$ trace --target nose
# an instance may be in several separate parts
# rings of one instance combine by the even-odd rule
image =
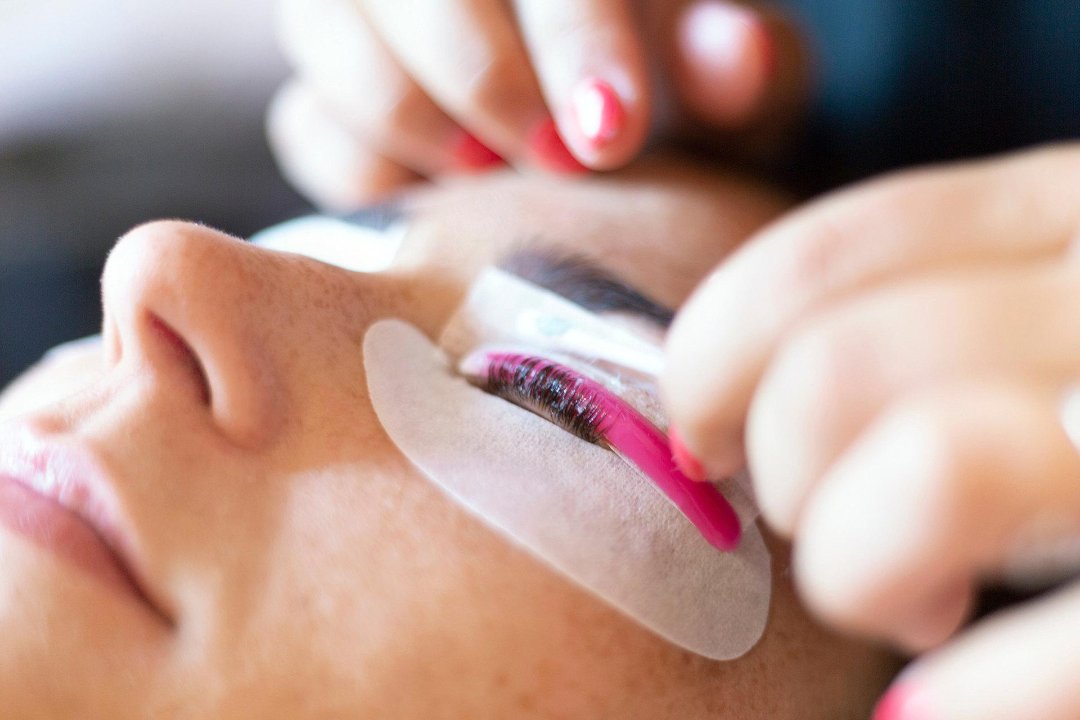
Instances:
[[[269,344],[270,333],[263,318],[273,283],[263,258],[241,241],[197,225],[167,221],[140,226],[122,238],[109,256],[102,279],[106,345],[114,365],[137,369],[140,376],[153,379],[155,390],[196,408],[233,443],[251,447],[268,441],[283,419],[283,387]]]

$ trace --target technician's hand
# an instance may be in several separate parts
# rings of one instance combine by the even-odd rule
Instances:
[[[331,208],[347,210],[417,180],[485,170],[503,164],[561,172],[614,169],[633,159],[661,114],[666,129],[693,135],[707,128],[723,145],[760,154],[781,141],[800,110],[806,87],[806,62],[793,25],[772,11],[756,10],[732,0],[280,0],[280,27],[284,47],[296,76],[280,90],[268,119],[270,139],[285,174],[314,201]]]
[[[1080,581],[960,631],[979,581],[1080,567],[1080,454],[1063,427],[1061,407],[1069,387],[1080,381],[1080,147],[1072,144],[976,163],[903,173],[835,194],[790,215],[742,247],[697,290],[671,329],[663,389],[682,442],[712,477],[721,477],[744,465],[744,447],[765,519],[794,542],[794,572],[804,598],[824,619],[846,629],[882,638],[922,655],[901,678],[876,715],[882,720],[1074,720],[1080,716]]]

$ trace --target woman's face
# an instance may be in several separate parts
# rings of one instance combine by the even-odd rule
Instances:
[[[194,224],[160,223],[138,228],[120,241],[104,272],[104,347],[60,355],[26,376],[0,401],[0,415],[21,414],[17,424],[50,442],[81,447],[101,471],[135,581],[85,571],[96,562],[34,542],[0,522],[0,693],[7,717],[483,718],[840,717],[843,708],[864,708],[890,668],[887,657],[825,633],[804,616],[787,585],[786,549],[773,542],[775,579],[769,624],[759,645],[739,660],[719,664],[682,652],[557,575],[465,513],[414,469],[384,434],[367,396],[361,347],[366,328],[382,317],[400,317],[435,337],[479,270],[526,246],[581,253],[661,303],[674,307],[731,247],[782,207],[770,194],[737,181],[654,162],[618,176],[572,182],[502,175],[412,196],[408,236],[393,268],[374,274],[353,273],[303,257],[264,251]]]

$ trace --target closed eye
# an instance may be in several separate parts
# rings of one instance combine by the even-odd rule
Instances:
[[[642,292],[621,280],[584,255],[564,252],[547,247],[533,247],[513,252],[502,259],[498,267],[557,294],[595,313],[626,313],[650,322],[665,330],[673,322],[674,313]]]

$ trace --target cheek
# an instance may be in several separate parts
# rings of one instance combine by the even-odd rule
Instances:
[[[807,700],[832,709],[851,694],[855,679],[882,672],[881,655],[826,634],[804,616],[779,568],[770,628],[757,648],[738,662],[714,663],[679,651],[571,585],[473,520],[412,469],[383,438],[368,445],[368,460],[345,468],[291,477],[274,524],[276,531],[242,549],[251,561],[235,568],[227,584],[232,593],[219,612],[226,622],[195,666],[209,688],[225,688],[213,710],[221,717],[243,716],[288,717],[316,715],[382,717],[390,707],[401,720],[437,717],[608,717],[643,718],[728,712],[740,717],[801,718]]]
[[[92,385],[105,370],[99,341],[87,341],[87,343],[60,350],[55,354],[48,356],[0,393],[0,421],[27,414],[70,396]]]
[[[295,490],[282,515],[278,538],[262,550],[269,561],[248,566],[267,569],[266,577],[242,570],[231,581],[256,606],[246,615],[235,613],[236,626],[216,638],[217,674],[235,679],[238,667],[258,676],[260,698],[273,696],[275,712],[304,695],[304,688],[319,687],[324,710],[378,718],[393,706],[396,718],[443,717],[451,707],[456,717],[527,717],[533,714],[573,717],[597,716],[598,708],[622,707],[633,681],[651,666],[668,666],[681,654],[582,593],[475,522],[387,452],[377,468],[345,478],[305,478],[294,482]],[[242,605],[238,596],[225,605]],[[310,696],[301,707],[311,708]]]

